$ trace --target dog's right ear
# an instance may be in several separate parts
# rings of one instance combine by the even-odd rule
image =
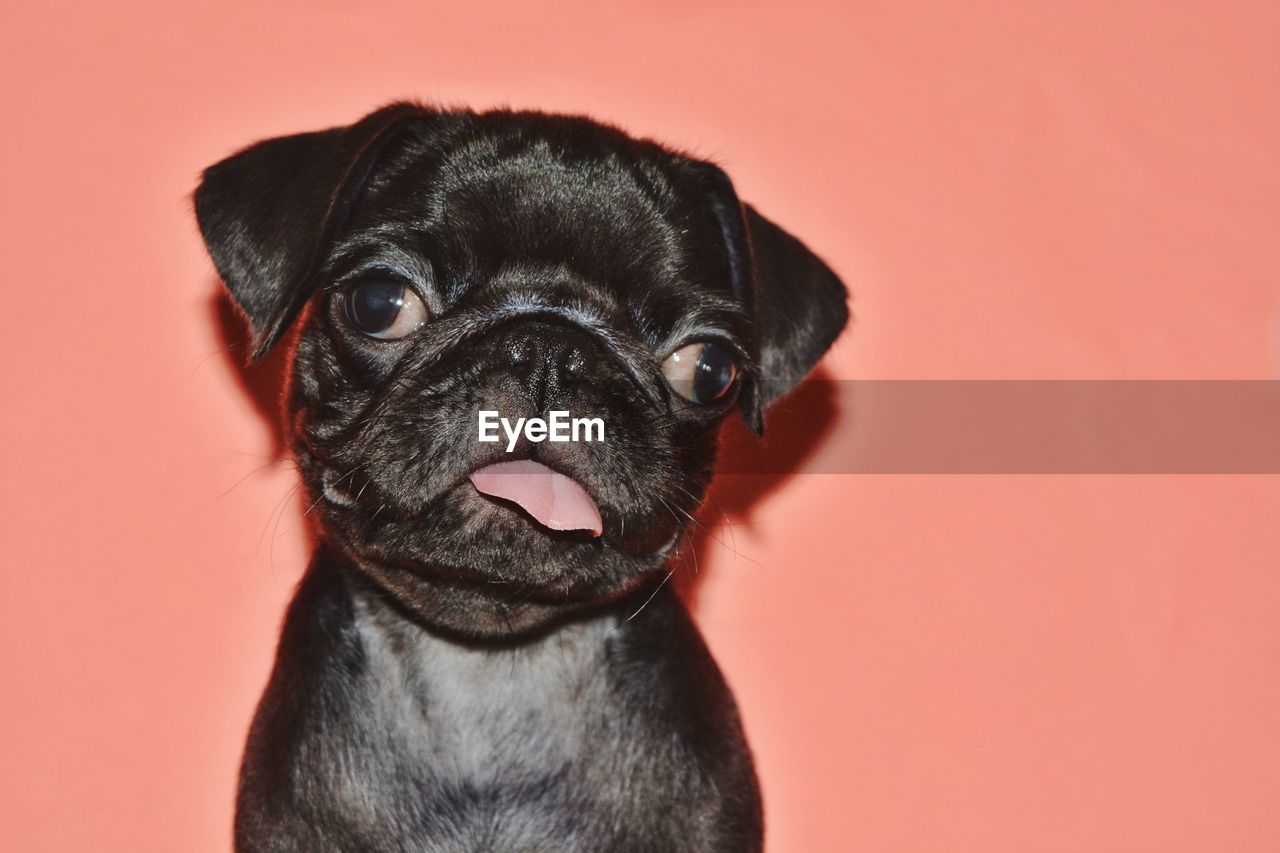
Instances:
[[[256,143],[206,169],[194,196],[195,213],[207,249],[234,301],[247,317],[252,331],[251,361],[261,358],[278,342],[302,308],[315,285],[314,278],[324,250],[341,227],[386,145],[411,125],[434,114],[415,104],[399,103],[383,108],[350,126],[271,139]]]

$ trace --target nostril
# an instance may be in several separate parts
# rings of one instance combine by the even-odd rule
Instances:
[[[534,359],[537,354],[537,343],[532,337],[526,334],[517,334],[507,338],[503,345],[504,355],[509,363],[518,367],[529,365]]]
[[[561,368],[565,376],[576,378],[587,372],[590,367],[590,359],[583,350],[577,346],[570,346],[563,352],[561,360]]]

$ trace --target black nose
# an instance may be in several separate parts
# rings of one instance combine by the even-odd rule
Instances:
[[[588,379],[595,365],[594,347],[585,334],[564,326],[539,322],[530,324],[523,324],[508,331],[500,341],[498,355],[507,367],[527,385],[527,389],[540,405],[562,396],[577,384]]]

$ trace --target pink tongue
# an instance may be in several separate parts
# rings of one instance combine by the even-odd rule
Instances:
[[[578,482],[533,460],[518,460],[487,465],[470,473],[470,480],[479,492],[512,501],[520,506],[542,525],[554,530],[586,530],[598,537],[602,532],[602,521],[595,503]]]

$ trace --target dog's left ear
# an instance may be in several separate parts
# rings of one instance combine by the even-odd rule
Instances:
[[[763,409],[801,382],[843,330],[849,317],[847,288],[826,263],[801,242],[755,210],[740,201],[727,175],[713,164],[699,163],[702,183],[707,192],[726,249],[729,272],[734,291],[754,318],[755,340],[751,342],[756,365],[743,390],[741,402],[743,416],[757,434],[763,434]]]
[[[415,121],[433,114],[427,108],[400,102],[377,111],[350,126],[266,140],[253,145],[206,169],[194,196],[196,217],[207,248],[232,298],[248,318],[253,334],[251,360],[261,358],[277,343],[306,303],[324,250],[346,218],[386,144]]]

